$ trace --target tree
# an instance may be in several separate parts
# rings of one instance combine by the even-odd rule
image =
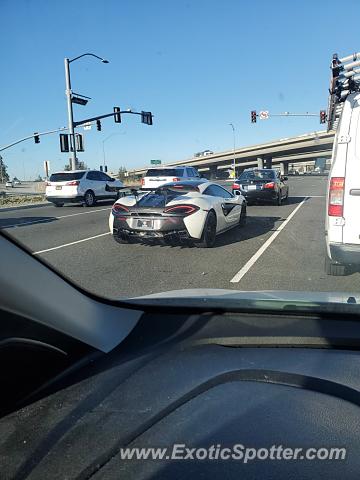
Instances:
[[[3,159],[0,155],[0,179],[1,183],[3,183],[9,180],[9,176],[7,172],[7,166],[4,164]]]
[[[82,161],[76,163],[76,169],[79,170],[86,170],[88,169],[87,164]],[[71,171],[71,166],[68,164],[67,163],[64,167],[64,171]]]
[[[119,168],[118,175],[119,176],[117,176],[119,180],[123,180],[127,177],[126,174],[127,172],[126,167],[122,166]]]

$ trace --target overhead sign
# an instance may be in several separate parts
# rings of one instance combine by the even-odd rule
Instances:
[[[90,122],[88,122],[83,125],[84,130],[91,130],[92,123]]]
[[[157,159],[152,159],[154,160],[150,160],[150,163],[154,165],[156,165],[161,164],[161,160]]]
[[[260,111],[259,114],[259,118],[260,120],[264,120],[269,118],[269,111]]]

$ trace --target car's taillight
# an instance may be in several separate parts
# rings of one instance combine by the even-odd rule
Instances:
[[[141,185],[144,185],[145,184],[145,180],[143,177],[141,180]]]
[[[169,207],[165,208],[164,213],[172,213],[186,216],[191,214],[199,210],[199,207],[191,205],[176,205]]]
[[[239,190],[240,189],[240,185],[236,183],[235,182],[232,186],[232,189],[235,190]]]
[[[69,181],[71,182],[67,182],[66,185],[69,186],[77,186],[81,183],[78,181]]]
[[[276,182],[267,182],[269,183],[265,183],[264,186],[265,189],[274,189],[276,184],[274,183]]]
[[[328,213],[329,216],[336,216],[340,217],[343,216],[343,207],[344,193],[345,177],[332,177],[330,180],[329,192]]]
[[[180,178],[176,177],[175,176],[172,180],[173,182],[177,182],[181,180]]]
[[[121,214],[128,213],[129,211],[129,209],[125,206],[121,204],[115,203],[112,208],[113,213],[116,214]]]

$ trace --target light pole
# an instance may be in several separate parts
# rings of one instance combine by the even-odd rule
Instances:
[[[236,177],[236,167],[235,150],[235,128],[233,124],[232,123],[228,124],[232,127],[233,133],[233,157],[234,155],[233,162],[233,169],[234,181]]]
[[[103,155],[103,160],[104,172],[105,170],[105,163],[106,165],[105,156],[105,142],[111,138],[112,137],[116,135],[123,135],[127,132],[115,132],[111,134],[102,141]]]
[[[70,73],[70,63],[71,63],[85,56],[91,56],[101,60],[102,63],[109,63],[108,61],[92,53],[85,53],[70,60],[67,58],[64,59],[65,72],[66,90],[68,117],[68,124],[70,139],[70,145],[72,146],[71,159],[71,170],[76,170],[76,150],[75,135],[73,115],[72,98],[71,82]]]

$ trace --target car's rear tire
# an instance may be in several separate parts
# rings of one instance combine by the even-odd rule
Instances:
[[[88,207],[94,206],[96,202],[96,198],[94,192],[90,190],[87,190],[84,196],[84,204],[87,208]]]
[[[274,202],[275,205],[280,206],[282,204],[281,191],[279,191],[278,195]]]
[[[240,216],[239,223],[239,227],[242,227],[246,225],[247,217],[246,205],[242,205]]]
[[[325,271],[327,275],[336,276],[342,276],[346,275],[347,271],[347,266],[345,265],[332,262],[330,258],[326,256],[325,261]]]
[[[114,240],[118,243],[121,244],[128,244],[132,242],[132,240],[130,236],[126,235],[120,235],[116,232],[114,232],[113,235]]]
[[[203,232],[202,237],[200,241],[195,242],[195,246],[199,248],[210,248],[214,246],[216,239],[216,233],[217,221],[215,212],[211,210],[208,214],[205,223]]]
[[[64,205],[64,203],[56,202],[54,202],[54,206],[57,207],[63,207]]]

